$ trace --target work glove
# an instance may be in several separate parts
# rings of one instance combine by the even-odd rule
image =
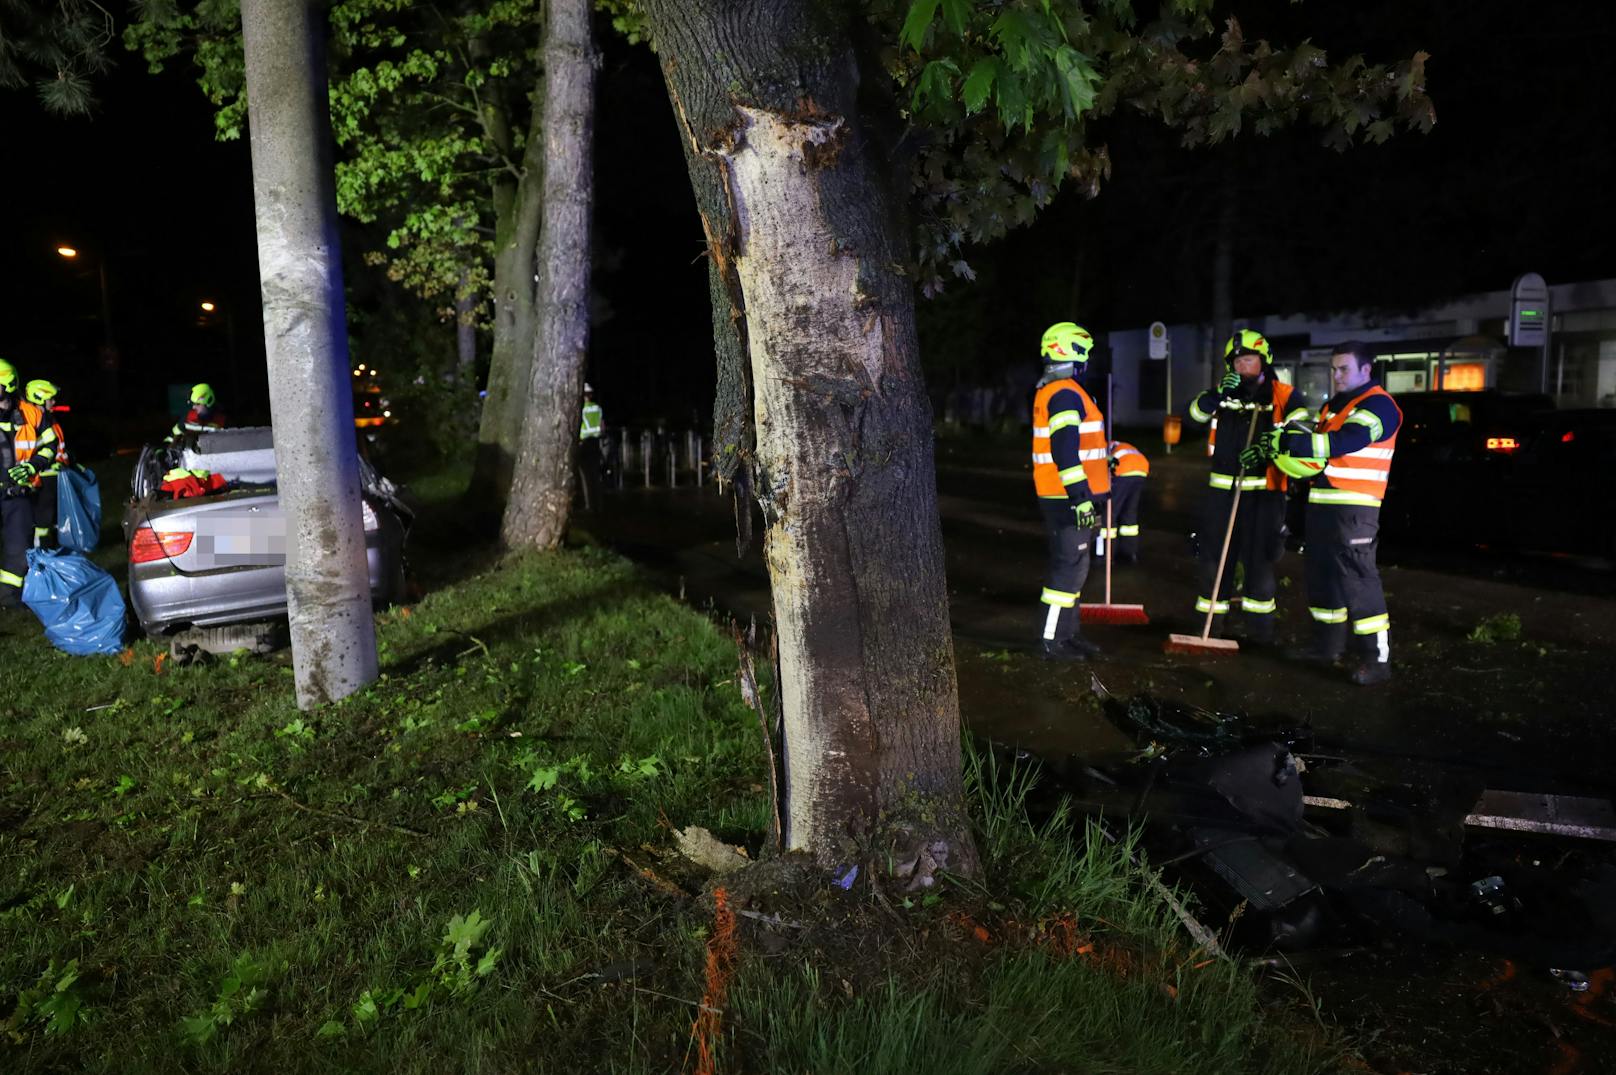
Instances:
[[[1231,393],[1240,386],[1242,380],[1241,375],[1231,369],[1227,372],[1218,385],[1219,394],[1227,395]]]
[[[1076,507],[1075,512],[1076,525],[1081,529],[1098,529],[1101,524],[1100,519],[1091,501],[1086,501]]]
[[[1240,457],[1240,464],[1247,473],[1265,470],[1278,453],[1278,440],[1281,430],[1272,430],[1257,437],[1251,445],[1243,451]]]
[[[36,467],[30,462],[24,461],[10,468],[8,474],[12,481],[20,485],[31,483],[37,473]]]

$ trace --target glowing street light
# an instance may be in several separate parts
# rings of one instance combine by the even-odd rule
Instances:
[[[200,303],[200,308],[205,312],[211,313],[216,309],[216,305],[210,301],[204,301]]]
[[[61,256],[68,259],[74,258],[78,256],[78,250],[72,247],[64,245],[57,248],[56,252]]]

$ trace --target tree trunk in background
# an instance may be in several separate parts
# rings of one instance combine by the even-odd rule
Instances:
[[[570,514],[573,466],[578,442],[584,366],[589,344],[589,291],[591,244],[594,53],[591,35],[592,0],[549,0],[542,49],[545,89],[542,125],[544,144],[543,224],[539,239],[538,331],[525,394],[526,406],[501,533],[503,543],[512,548],[553,548],[562,541]]]
[[[476,325],[474,319],[474,312],[479,298],[474,294],[465,293],[465,278],[463,274],[455,305],[456,319],[456,343],[457,353],[456,376],[463,383],[476,375]]]
[[[801,0],[646,0],[643,4],[677,115],[714,267],[715,325],[720,356],[739,347],[746,357],[756,457],[744,461],[764,514],[785,726],[785,842],[826,862],[847,861],[863,850],[896,851],[898,862],[928,873],[935,863],[967,874],[978,867],[962,804],[958,705],[934,475],[931,416],[917,353],[912,282],[902,269],[908,246],[891,177],[879,169],[878,126],[859,114],[861,62],[852,45],[860,14],[856,6]],[[888,78],[870,61],[863,77]]]
[[[1212,269],[1212,356],[1209,364],[1210,380],[1215,383],[1223,376],[1223,348],[1233,334],[1234,306],[1233,290],[1238,190],[1231,167],[1223,170],[1218,196],[1219,201]]]
[[[495,262],[493,286],[494,317],[489,371],[480,420],[477,450],[470,487],[470,499],[479,513],[496,520],[503,513],[521,435],[538,322],[535,282],[535,253],[542,215],[543,150],[541,110],[535,107],[523,150],[521,178],[503,172],[494,180],[495,236]],[[504,114],[491,104],[484,125],[497,135],[504,130]]]
[[[345,697],[378,678],[378,665],[366,555],[347,339],[321,26],[308,0],[242,0],[257,235],[279,501],[286,518],[288,541],[285,569],[297,700],[301,710]]]

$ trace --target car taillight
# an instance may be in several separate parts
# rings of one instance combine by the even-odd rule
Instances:
[[[362,502],[362,509],[363,527],[366,532],[375,531],[379,529],[379,519],[373,507],[367,502]]]
[[[149,527],[141,527],[136,531],[130,550],[130,562],[137,564],[175,557],[187,551],[194,537],[193,533],[188,531],[178,532],[155,531]]]
[[[1519,449],[1519,444],[1515,437],[1487,437],[1486,442],[1487,451],[1501,452],[1506,454],[1514,452]]]

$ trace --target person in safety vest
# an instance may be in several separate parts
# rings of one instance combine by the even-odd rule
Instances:
[[[577,464],[585,511],[600,503],[602,458],[601,441],[603,429],[603,410],[594,400],[592,386],[586,382],[583,387],[584,400],[581,412],[580,438]]]
[[[1111,483],[1103,415],[1080,383],[1094,342],[1090,333],[1073,322],[1059,322],[1045,331],[1039,348],[1046,368],[1034,395],[1032,452],[1034,483],[1048,538],[1048,563],[1041,600],[1044,605],[1042,651],[1047,660],[1081,660],[1099,653],[1099,648],[1079,637],[1078,601],[1090,567],[1092,545],[1102,521]]]
[[[27,568],[27,549],[32,546],[35,514],[34,494],[39,484],[39,470],[53,465],[56,451],[56,433],[51,427],[31,424],[19,391],[19,380],[15,367],[0,359],[0,608],[21,608],[21,590]]]
[[[1297,656],[1310,663],[1333,664],[1344,656],[1350,634],[1355,652],[1351,681],[1360,685],[1375,685],[1389,681],[1389,616],[1376,563],[1380,506],[1384,496],[1403,414],[1392,396],[1372,380],[1373,353],[1363,344],[1353,341],[1338,345],[1330,360],[1333,395],[1320,409],[1313,427],[1276,430],[1260,451],[1292,475],[1309,478],[1304,569],[1315,640]]]
[[[1247,640],[1257,646],[1274,642],[1277,584],[1275,566],[1284,549],[1287,476],[1275,466],[1265,465],[1243,469],[1240,458],[1252,423],[1257,423],[1253,442],[1288,420],[1304,418],[1309,414],[1301,394],[1274,376],[1270,342],[1256,330],[1242,329],[1229,339],[1225,348],[1226,371],[1218,386],[1198,394],[1188,406],[1189,419],[1209,426],[1208,452],[1212,466],[1200,521],[1200,588],[1195,607],[1199,614],[1213,613],[1213,635],[1221,634],[1236,593],[1236,579],[1244,579],[1238,596]],[[1214,607],[1212,600],[1213,585],[1237,485],[1242,490],[1236,521]]]
[[[216,395],[210,384],[200,383],[193,386],[189,397],[190,407],[184,418],[176,423],[164,440],[164,444],[171,444],[181,440],[186,433],[197,433],[208,430],[222,428],[225,424],[223,416],[216,408]]]
[[[70,464],[65,435],[56,412],[57,386],[48,380],[34,379],[24,386],[23,400],[18,405],[25,427],[40,431],[49,430],[53,438],[43,453],[36,448],[35,459],[38,481],[34,497],[33,545],[54,548],[58,509],[58,477],[62,469]],[[36,434],[36,442],[42,439]]]
[[[1139,509],[1146,478],[1151,470],[1148,460],[1137,448],[1125,442],[1116,441],[1109,444],[1109,454],[1112,488],[1112,526],[1107,532],[1107,538],[1119,561],[1133,563],[1138,561],[1139,533]]]

